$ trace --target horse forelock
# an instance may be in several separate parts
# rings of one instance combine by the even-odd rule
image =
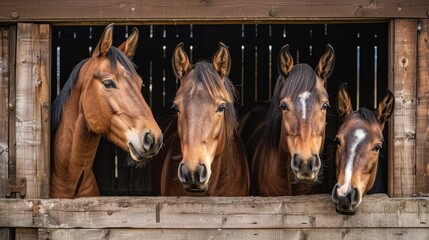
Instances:
[[[365,120],[372,124],[374,123],[378,123],[378,121],[374,113],[375,112],[366,108],[360,108],[357,112],[360,117]]]
[[[124,68],[132,73],[132,75],[138,75],[137,73],[135,64],[120,50],[117,48],[113,46],[111,46],[108,51],[106,56],[108,59],[112,69],[116,70],[118,61]]]
[[[188,83],[181,85],[181,89],[177,92],[176,96],[179,95],[187,95],[187,99],[191,99],[197,88],[199,84],[204,88],[211,98],[219,97],[225,100],[227,104],[227,111],[225,111],[225,115],[227,124],[227,134],[230,138],[236,130],[238,125],[237,114],[234,105],[235,93],[235,89],[233,85],[230,80],[226,77],[224,77],[223,81],[219,81],[220,76],[219,75],[211,64],[205,61],[200,61],[193,66],[193,70],[185,77],[193,79],[188,79]]]
[[[279,105],[281,100],[287,97],[294,101],[299,98],[302,93],[307,92],[312,94],[316,91],[316,87],[317,79],[313,69],[307,64],[298,64],[293,67],[288,77],[284,78],[281,74],[278,78],[267,117],[267,127],[266,136],[269,140],[272,145],[278,145],[280,140],[281,116],[282,111]]]

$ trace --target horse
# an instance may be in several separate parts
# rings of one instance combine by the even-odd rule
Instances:
[[[384,142],[383,133],[385,122],[389,119],[393,112],[394,108],[394,95],[388,90],[382,100],[379,102],[376,110],[372,111],[366,108],[361,108],[357,111],[353,111],[350,97],[347,91],[347,85],[343,84],[338,90],[337,99],[337,107],[339,114],[344,120],[338,131],[334,141],[337,145],[336,156],[336,170],[337,182],[332,191],[332,200],[336,207],[336,211],[341,214],[350,215],[355,214],[361,203],[364,195],[373,187],[376,177],[379,154]]]
[[[192,65],[184,49],[184,43],[179,43],[174,51],[172,59],[173,70],[180,83],[174,99],[172,108],[175,112],[175,116],[164,132],[171,132],[165,141],[166,151],[161,151],[154,161],[158,162],[161,168],[161,178],[154,183],[159,182],[160,195],[167,196],[248,196],[250,185],[249,172],[245,148],[237,133],[237,114],[234,106],[235,90],[233,85],[228,78],[231,62],[229,50],[223,43],[219,43],[218,49],[212,59],[212,63],[205,61],[200,61]]]
[[[267,104],[256,104],[256,110],[251,109],[240,113],[240,127],[239,131],[247,148],[248,156],[252,156],[251,167],[251,195],[278,196],[303,194],[322,193],[323,188],[318,185],[320,170],[322,164],[319,155],[323,148],[326,122],[326,116],[329,105],[328,94],[323,86],[333,71],[335,59],[335,53],[332,47],[328,44],[325,52],[320,59],[314,71],[309,65],[303,63],[294,65],[293,59],[289,51],[289,45],[283,46],[279,53],[278,62],[279,73],[271,103]]]
[[[76,65],[61,92],[52,104],[53,157],[50,186],[50,194],[52,198],[70,198],[96,196],[100,194],[92,168],[96,152],[101,136],[103,136],[130,154],[133,162],[142,164],[148,161],[158,153],[163,141],[163,135],[141,93],[142,81],[130,59],[134,56],[138,40],[138,31],[135,27],[130,37],[117,48],[112,46],[113,38],[113,23],[106,27],[98,44],[89,58],[83,60]]]

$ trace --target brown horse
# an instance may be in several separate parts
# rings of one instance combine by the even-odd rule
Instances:
[[[338,110],[344,121],[339,129],[335,139],[337,145],[336,156],[336,174],[338,182],[334,187],[332,193],[332,199],[336,206],[336,212],[343,214],[355,214],[362,201],[362,197],[371,189],[374,183],[376,176],[379,154],[384,141],[383,134],[383,130],[385,123],[394,111],[394,95],[388,90],[386,95],[379,103],[377,109],[373,111],[363,108],[353,112],[350,98],[344,83],[338,91],[337,104]]]
[[[249,194],[250,181],[245,150],[236,132],[237,122],[236,112],[234,106],[234,88],[228,77],[231,62],[229,52],[225,44],[219,43],[219,48],[212,60],[212,64],[205,61],[198,62],[192,67],[186,53],[183,48],[183,42],[175,48],[172,61],[175,74],[180,81],[180,85],[174,100],[173,108],[177,113],[177,118],[173,119],[174,124],[170,124],[169,128],[177,125],[177,129],[166,130],[173,133],[166,140],[166,151],[161,151],[156,158],[164,162],[160,182],[160,195],[177,196],[189,195],[196,196],[245,196]]]
[[[318,177],[321,164],[319,154],[322,150],[324,142],[327,108],[329,107],[328,94],[324,87],[325,81],[332,74],[335,56],[332,46],[327,45],[326,51],[321,58],[315,71],[308,64],[298,64],[294,66],[293,59],[289,52],[289,46],[285,45],[280,51],[278,60],[279,76],[268,111],[264,110],[264,106],[258,105],[252,117],[252,112],[242,114],[240,122],[241,127],[240,133],[247,146],[249,156],[252,156],[251,175],[252,194],[264,196],[274,196],[304,194],[323,192],[321,187],[317,188]],[[256,121],[266,114],[265,120],[256,125]]]
[[[118,146],[130,153],[132,159],[138,162],[144,162],[157,154],[162,144],[163,135],[141,93],[142,80],[137,73],[130,59],[134,55],[138,39],[138,32],[135,27],[131,36],[118,48],[112,46],[113,25],[111,23],[105,30],[91,57],[82,61],[75,67],[60,94],[53,103],[52,112],[53,142],[53,159],[51,179],[51,198],[71,198],[87,196],[95,196],[100,195],[92,169],[93,163],[100,137],[104,136]]]

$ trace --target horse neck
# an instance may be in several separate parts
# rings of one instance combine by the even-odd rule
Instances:
[[[91,169],[93,164],[95,155],[100,138],[100,136],[95,134],[88,129],[87,124],[82,111],[80,109],[80,89],[82,89],[77,82],[75,87],[73,88],[67,101],[64,105],[62,111],[61,121],[56,131],[54,138],[54,158],[55,162],[54,169],[57,173],[71,172],[73,167],[77,167],[81,168],[84,166]]]

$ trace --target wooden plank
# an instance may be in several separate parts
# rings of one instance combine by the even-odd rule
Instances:
[[[0,79],[0,197],[4,197],[6,193],[6,181],[8,177],[8,136],[8,125],[9,109],[9,30],[6,26],[6,28],[0,28],[0,72],[1,70]]]
[[[15,240],[33,240],[37,238],[38,234],[38,230],[33,228],[16,228],[15,231]]]
[[[7,240],[12,240],[13,238],[12,239],[11,229],[7,228],[0,228],[0,239]]]
[[[184,240],[199,239],[204,239],[217,240],[224,239],[245,240],[268,239],[272,240],[283,239],[313,239],[320,240],[325,239],[338,240],[342,239],[391,240],[407,239],[420,240],[425,240],[429,238],[429,232],[425,229],[412,229],[404,228],[400,229],[390,228],[377,229],[365,228],[354,228],[350,229],[202,229],[143,229],[48,229],[39,229],[38,240],[43,240],[47,239],[54,240],[72,240],[81,238],[84,235],[86,240],[105,239],[126,240],[138,237],[140,239],[180,239]]]
[[[417,65],[417,119],[416,150],[416,193],[429,193],[429,20],[427,19],[420,20],[421,25],[421,29],[418,36]]]
[[[204,198],[188,197],[107,197],[71,199],[52,199],[34,200],[4,199],[0,200],[0,227],[8,226],[13,227],[63,228],[148,228],[165,229],[174,228],[197,229],[238,229],[255,228],[260,229],[293,228],[312,228],[316,229],[337,228],[429,228],[429,198],[389,198],[383,194],[366,196],[356,215],[352,216],[345,216],[336,213],[330,195],[320,195],[285,197],[208,197]]]
[[[317,0],[293,1],[295,0],[283,1],[240,0],[236,1],[225,0],[211,1],[193,1],[189,0],[167,1],[150,0],[146,1],[135,0],[123,1],[107,1],[101,0],[87,1],[83,0],[67,1],[48,0],[41,2],[30,0],[2,0],[0,6],[0,22],[7,22],[15,21],[22,22],[57,22],[81,24],[82,21],[111,22],[125,21],[130,22],[152,21],[157,22],[189,22],[238,21],[251,22],[255,21],[298,20],[312,21],[317,20],[337,20],[342,17],[350,20],[394,18],[428,18],[429,2],[426,0],[412,0],[408,1],[398,0],[382,0],[378,1],[356,0],[345,1],[337,0],[328,0],[321,2]]]
[[[16,81],[16,147],[17,169],[17,179],[24,177],[27,179],[27,190],[26,197],[33,198],[47,198],[49,195],[49,171],[50,133],[49,108],[50,102],[49,98],[50,78],[50,26],[47,24],[29,24],[19,23],[17,31],[17,63],[16,70],[17,74]]]
[[[9,27],[9,39],[10,37],[9,46],[9,107],[8,130],[9,137],[8,141],[9,145],[8,150],[9,159],[8,168],[9,177],[12,184],[16,185],[16,57],[17,33],[17,29],[16,25]],[[11,197],[15,197],[16,195],[15,193],[11,193]]]
[[[401,197],[411,196],[416,193],[415,162],[415,150],[416,146],[415,142],[416,130],[416,65],[417,55],[416,51],[417,37],[417,21],[408,19],[398,19],[394,21],[393,65],[393,91],[395,98],[395,109],[392,118],[391,117],[394,126],[393,141],[394,148],[393,153],[393,161],[391,167],[393,167],[393,197]]]
[[[7,27],[2,27],[0,30],[0,102],[0,199],[6,196],[6,182],[9,176],[9,136],[9,104],[10,96],[9,94],[10,74],[15,71],[10,67],[10,61],[15,59],[14,56],[14,51],[15,47],[10,45],[15,44],[15,37],[10,37],[10,35],[16,33],[15,29],[11,30]],[[13,238],[13,229],[9,228],[0,228],[0,239],[8,240]]]

